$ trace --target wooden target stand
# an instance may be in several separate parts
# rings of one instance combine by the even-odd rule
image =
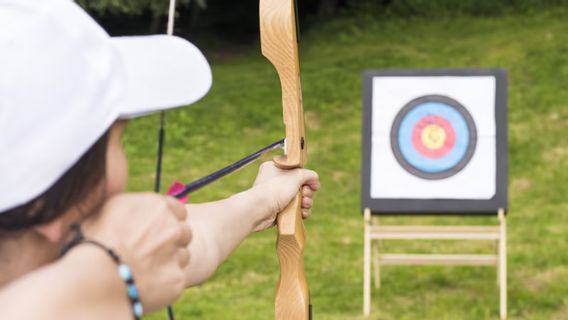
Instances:
[[[363,308],[364,316],[369,317],[371,310],[371,282],[373,277],[375,289],[379,289],[381,284],[380,273],[381,266],[428,265],[467,266],[495,266],[497,270],[497,282],[499,290],[500,319],[505,320],[507,316],[507,254],[506,217],[504,208],[497,211],[498,225],[492,226],[410,226],[380,225],[378,217],[371,214],[371,210],[367,208],[364,212],[364,251]],[[498,250],[495,254],[391,254],[380,252],[378,243],[385,240],[453,240],[476,241],[496,241]]]
[[[363,77],[362,157],[361,184],[361,208],[364,218],[364,315],[369,317],[371,309],[371,280],[379,289],[381,266],[427,265],[495,266],[497,270],[497,281],[499,288],[500,318],[504,320],[507,316],[506,239],[506,211],[508,207],[507,176],[507,77],[505,69],[405,69],[401,70],[366,70]],[[417,155],[414,132],[424,128],[424,123],[437,123],[441,129],[451,126],[456,139],[460,138],[463,144],[455,145],[463,155],[450,166],[442,163],[430,168],[432,164]],[[382,252],[378,244],[388,240],[400,240],[419,241],[423,240],[484,241],[496,243],[498,248],[494,254],[414,254]],[[450,225],[446,226],[423,225],[419,226],[385,225],[379,223],[380,215],[438,215],[497,216],[496,223],[491,225],[465,226]],[[437,170],[422,170],[422,166]],[[434,120],[425,115],[434,115]]]

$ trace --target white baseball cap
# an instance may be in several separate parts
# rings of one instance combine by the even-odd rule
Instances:
[[[208,92],[212,82],[211,70],[202,53],[188,41],[177,37],[162,35],[111,38],[93,19],[71,0],[0,0],[0,212],[25,204],[47,190],[84,154],[118,118],[126,119],[196,102]]]

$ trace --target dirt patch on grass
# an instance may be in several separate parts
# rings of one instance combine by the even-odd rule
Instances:
[[[546,150],[544,154],[544,159],[549,162],[555,162],[562,159],[567,159],[568,157],[568,146],[559,146]]]
[[[519,192],[521,192],[529,189],[532,185],[532,183],[530,179],[524,178],[520,177],[522,178],[516,178],[512,180],[511,184],[511,188],[514,193]]]

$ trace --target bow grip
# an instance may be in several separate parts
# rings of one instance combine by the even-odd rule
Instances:
[[[309,292],[304,270],[304,259],[303,259],[306,236],[302,218],[301,209],[302,194],[299,192],[282,212],[280,212],[277,218],[278,231],[277,244],[277,253],[280,264],[280,275],[277,286],[275,302],[275,320],[309,320]]]

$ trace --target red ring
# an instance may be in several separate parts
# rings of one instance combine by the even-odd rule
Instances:
[[[413,129],[412,136],[412,142],[415,149],[423,156],[434,159],[440,158],[448,154],[453,148],[455,144],[455,132],[452,125],[443,117],[432,115],[424,117],[417,122]],[[422,142],[422,133],[425,127],[432,124],[440,127],[446,132],[446,138],[444,144],[439,148],[435,149],[431,149],[425,146]]]

